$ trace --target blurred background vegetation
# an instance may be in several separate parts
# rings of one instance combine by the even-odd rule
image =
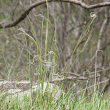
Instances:
[[[98,85],[101,81],[100,87],[102,92],[109,90],[110,68],[110,51],[109,53],[110,45],[110,6],[103,7],[92,9],[86,9],[80,6],[70,3],[56,2],[52,2],[54,3],[43,4],[37,7],[32,9],[27,17],[17,25],[10,28],[6,28],[0,29],[0,80],[18,81],[23,80],[29,80],[30,76],[32,77],[32,81],[37,81],[38,74],[45,74],[48,79],[51,73],[58,76],[57,78],[68,77],[66,76],[78,77],[69,81],[69,79],[64,83],[70,82],[74,83],[76,80],[83,84],[89,80],[88,86],[93,85],[95,81]],[[0,0],[0,24],[7,24],[12,22],[19,18],[23,12],[27,9],[27,7],[33,4],[37,0]],[[89,5],[108,1],[106,0],[80,0]],[[93,18],[91,16],[91,12],[97,16],[91,24],[89,28],[87,26]],[[28,36],[21,31],[23,30],[30,36]],[[80,38],[83,33],[83,39]],[[53,66],[49,66],[50,62]],[[81,39],[80,43],[78,40]],[[78,41],[79,45],[77,47]],[[94,77],[90,79],[90,77]]]

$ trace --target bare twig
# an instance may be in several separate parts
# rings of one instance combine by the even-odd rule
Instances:
[[[108,79],[106,80],[105,80],[94,85],[89,86],[88,89],[93,87],[104,83],[109,81],[109,79]],[[77,94],[86,90],[88,88],[86,88],[82,90],[77,92],[74,94],[73,95]]]
[[[86,80],[91,79],[96,77],[93,75],[89,77],[82,77],[84,76],[78,77],[73,76],[75,77],[71,77],[61,78],[50,81],[50,83],[59,82],[63,81],[67,81],[78,80]],[[95,76],[98,77],[100,76]]]
[[[97,48],[99,51],[101,46],[101,41],[102,35],[108,22],[108,18],[105,18],[105,19],[100,30],[99,34],[99,38]]]
[[[83,8],[89,9],[93,9],[107,6],[110,6],[110,2],[104,2],[92,5],[88,5],[81,1],[73,0],[40,0],[38,1],[37,1],[26,8],[19,18],[13,22],[8,24],[2,23],[0,24],[0,28],[9,28],[15,26],[21,22],[23,20],[24,20],[29,13],[32,9],[46,3],[47,2],[66,2],[73,3],[73,4],[81,6]]]

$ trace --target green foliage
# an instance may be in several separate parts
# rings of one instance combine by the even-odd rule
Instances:
[[[34,91],[31,96],[27,96],[25,93],[23,97],[24,97],[23,100],[20,100],[19,94],[16,99],[11,96],[9,96],[9,100],[6,99],[7,94],[3,95],[0,99],[0,106],[1,110],[24,110],[24,109],[28,110],[32,109],[33,110],[64,110],[71,110],[69,109],[76,110],[90,110],[92,109],[97,110],[101,110],[110,109],[110,105],[109,104],[110,102],[108,96],[104,96],[99,94],[99,92],[96,92],[92,93],[91,97],[87,96],[86,97],[81,95],[76,96],[71,93],[73,92],[69,92],[64,95],[63,94],[63,93],[60,94],[57,100],[56,101],[54,95],[48,91],[43,94],[41,93],[41,89],[40,91]]]

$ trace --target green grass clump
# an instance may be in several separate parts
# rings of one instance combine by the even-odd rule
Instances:
[[[54,90],[54,88],[52,92],[51,92],[48,90],[47,90],[43,93],[40,88],[39,90],[33,91],[31,95],[24,94],[21,101],[20,97],[21,99],[20,94],[16,95],[16,98],[13,98],[13,95],[10,95],[6,97],[4,97],[8,94],[2,96],[2,98],[0,98],[0,109],[3,110],[94,110],[109,110],[110,108],[110,102],[107,96],[99,95],[99,92],[95,92],[90,96],[92,97],[87,96],[83,96],[79,94],[77,97],[71,92],[67,93],[64,94],[63,90],[56,99],[55,97],[56,97],[55,93],[53,96]],[[8,97],[8,101],[7,98],[7,97]]]

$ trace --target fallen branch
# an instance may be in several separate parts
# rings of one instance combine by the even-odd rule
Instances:
[[[80,77],[74,77],[76,76],[72,77],[68,77],[64,78],[55,79],[49,82],[52,83],[59,82],[66,81],[79,80],[86,80],[91,79],[96,77],[93,75],[89,77],[82,77],[84,76]],[[99,77],[101,76],[96,76]]]
[[[110,2],[105,2],[92,5],[88,5],[81,1],[73,0],[40,0],[38,1],[37,1],[26,8],[19,18],[13,22],[8,24],[2,23],[0,24],[0,28],[9,28],[15,26],[21,22],[23,20],[24,20],[29,13],[32,9],[39,6],[43,4],[46,4],[46,2],[66,2],[73,3],[73,4],[81,6],[83,8],[89,9],[93,9],[107,6],[110,6]]]

